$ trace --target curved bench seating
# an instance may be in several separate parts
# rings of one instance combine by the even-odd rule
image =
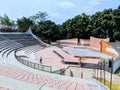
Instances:
[[[12,90],[6,87],[1,87],[0,85],[0,90]]]
[[[22,64],[17,61],[14,54],[15,50],[16,49],[27,46],[32,45],[36,45],[40,44],[41,46],[44,44],[42,44],[32,37],[31,39],[31,35],[22,35],[24,34],[18,35],[13,35],[7,34],[9,35],[3,35],[1,36],[6,38],[6,40],[0,41],[0,47],[1,53],[0,51],[0,56],[2,60],[3,62],[4,60],[5,65],[1,64],[0,65],[0,77],[5,77],[3,80],[6,80],[4,79],[7,78],[9,81],[10,86],[12,82],[12,79],[14,83],[14,81],[18,81],[21,82],[21,84],[17,83],[16,87],[11,89],[16,90],[49,90],[55,90],[59,89],[66,90],[80,90],[78,89],[85,90],[90,90],[91,85],[94,85],[102,90],[104,88],[102,88],[94,82],[90,83],[89,86],[85,83],[89,83],[87,81],[76,78],[74,78],[58,75],[45,72],[37,70],[34,69],[26,66]],[[28,49],[24,52],[30,54],[36,51],[37,50],[30,50]],[[28,83],[28,87],[24,84],[21,89],[17,88],[23,83],[27,83]],[[34,87],[34,89],[32,86],[35,86],[36,85],[37,85],[37,89]],[[1,82],[2,80],[3,79],[0,78]],[[6,65],[6,64],[10,64],[11,65]],[[31,89],[30,86],[32,84]],[[12,86],[14,86],[13,84]],[[39,89],[38,87],[39,85]],[[29,87],[29,89],[27,88]]]
[[[10,60],[8,63],[7,59],[8,61],[7,57],[9,53],[18,48],[19,48],[24,46],[18,43],[13,40],[8,40],[6,41],[0,41],[0,54],[2,63],[7,64],[9,64]]]
[[[37,51],[41,49],[43,49],[43,47],[39,45],[31,45],[33,46],[29,46],[18,49],[18,51],[22,51],[21,50],[25,52],[25,54],[31,55],[29,54],[34,53]]]
[[[3,59],[1,60],[3,61],[7,64],[10,64],[11,61],[12,60],[7,58],[10,52],[11,54],[11,52],[15,50],[13,49],[7,48],[9,49],[7,49],[3,51],[2,51],[1,55]]]
[[[15,70],[17,69],[12,68],[12,66],[10,66],[10,67],[3,71],[0,70],[1,71],[0,73],[5,76],[7,76],[14,79],[24,81],[30,83],[36,84],[49,87],[59,89],[63,89],[74,90],[74,88],[77,88],[82,86],[77,85],[78,83],[73,81],[69,81],[65,79],[60,76],[55,75],[56,76],[54,77],[53,77],[54,75],[48,74],[48,72],[46,77],[42,71],[42,74],[38,75],[40,74],[36,74],[33,72],[37,72],[35,70],[31,72],[29,72],[29,70],[31,71],[30,69],[28,70],[28,67],[26,67],[18,62],[16,60],[14,57],[14,51],[10,51],[14,49],[7,48],[6,47],[2,53],[4,53],[3,57],[5,57],[3,58],[9,61],[11,58],[11,61],[9,63],[14,66],[21,67],[24,69],[19,71],[19,69]],[[7,58],[5,58],[8,52],[10,52],[10,54],[8,54]],[[7,67],[6,65],[4,68]],[[89,90],[89,89],[90,88],[86,89]],[[26,69],[27,71],[25,71]],[[49,76],[53,76],[51,77]],[[59,76],[60,78],[58,78]]]
[[[1,75],[13,78],[14,79],[20,80],[23,81],[30,83],[32,83],[36,84],[50,87],[59,89],[66,90],[66,89],[69,90],[80,90],[81,87],[81,90],[91,90],[90,89],[83,81],[82,83],[69,80],[68,78],[68,80],[56,78],[57,77],[52,77],[38,74],[31,72],[23,70],[24,69],[17,68],[10,66],[4,65],[0,65],[0,72],[1,70],[0,75]],[[83,85],[85,85],[83,86],[87,88],[85,89],[81,86]]]

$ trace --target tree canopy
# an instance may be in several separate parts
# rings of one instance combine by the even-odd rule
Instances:
[[[120,6],[117,7],[119,8],[112,10],[114,9],[104,9],[103,11],[99,11],[92,15],[88,15],[84,13],[83,13],[80,15],[76,15],[76,16],[65,21],[62,25],[58,25],[56,24],[52,21],[47,18],[49,17],[48,14],[46,12],[42,12],[40,11],[36,14],[32,16],[28,17],[30,18],[23,17],[17,20],[18,30],[21,31],[26,31],[30,26],[32,30],[34,34],[35,34],[43,40],[48,42],[55,41],[59,39],[74,38],[85,38],[87,39],[91,37],[89,36],[94,36],[100,38],[104,38],[109,37],[111,42],[112,41],[119,40],[120,42]],[[6,14],[5,13],[4,17],[0,16],[0,23],[3,24],[8,25],[8,26],[13,24],[13,20],[12,22]]]
[[[21,19],[17,19],[18,31],[23,32],[24,32],[29,29],[29,27],[33,25],[33,21],[29,18],[23,17]]]

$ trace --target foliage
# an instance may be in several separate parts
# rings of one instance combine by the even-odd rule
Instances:
[[[14,21],[11,21],[7,15],[5,13],[3,17],[1,15],[0,17],[0,21],[2,25],[5,25],[10,26],[14,25]]]
[[[81,38],[89,38],[90,34],[90,32],[89,34],[90,28],[92,26],[89,25],[90,21],[90,17],[84,13],[82,15],[78,15],[71,19],[69,19],[64,23],[63,24],[64,30],[68,31],[67,32],[67,38],[74,38],[72,37]]]
[[[60,36],[57,26],[55,23],[49,20],[46,21],[42,22],[40,22],[36,27],[35,25],[33,29],[36,30],[32,32],[36,33],[35,34],[44,40],[46,40],[48,42],[49,40],[49,42],[58,40]],[[34,28],[35,28],[36,29],[34,29]]]
[[[120,83],[116,83],[118,82],[114,83],[113,83],[111,87],[112,87],[111,90],[120,90]],[[105,81],[105,85],[109,88],[110,88],[110,82],[106,80]],[[104,79],[102,78],[97,78],[97,80],[104,84]]]
[[[114,29],[114,35],[115,39],[120,40],[120,5],[117,10],[116,8],[113,12],[114,18],[114,24],[115,22]]]
[[[32,27],[33,22],[34,21],[30,20],[30,18],[22,17],[21,19],[17,19],[18,31],[23,32],[27,31],[28,30],[31,25]]]
[[[30,17],[30,19],[36,23],[37,24],[41,22],[47,21],[45,20],[48,18],[48,14],[45,12],[43,12],[39,11],[38,13]]]
[[[1,28],[0,32],[1,31],[2,32],[12,32],[14,31],[10,28],[4,27],[6,28]]]
[[[43,40],[48,42],[55,41],[58,39],[74,38],[78,38],[79,41],[79,38],[89,39],[91,35],[99,38],[104,38],[109,37],[111,42],[112,41],[119,40],[120,42],[120,5],[118,8],[113,10],[111,9],[105,9],[102,11],[97,12],[91,16],[84,13],[80,14],[82,15],[77,15],[74,17],[65,21],[62,25],[57,25],[53,22],[51,20],[47,20],[48,18],[48,14],[45,12],[41,12],[41,11],[34,15],[29,18],[23,17],[22,18],[17,20],[18,30],[23,32],[27,30],[30,26],[34,34],[38,36]],[[7,15],[5,13],[4,17],[0,16],[0,23],[3,24],[7,25],[9,26],[14,24],[14,21],[11,21]]]
[[[79,59],[80,64],[84,58],[85,57],[81,56],[80,55]]]

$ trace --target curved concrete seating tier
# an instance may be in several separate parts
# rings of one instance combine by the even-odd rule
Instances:
[[[7,60],[9,59],[6,59],[6,58],[10,52],[11,52],[18,48],[23,47],[23,45],[14,41],[15,40],[8,40],[4,41],[0,41],[0,54],[1,58],[0,56],[2,62],[6,64],[10,64],[5,60]],[[9,61],[9,62],[10,62],[11,61]]]
[[[11,90],[11,89],[4,87],[0,86],[0,90]]]
[[[33,39],[26,39],[28,40],[23,39],[23,41],[21,38],[20,40],[16,40],[16,42],[20,43],[25,46],[36,45],[41,43],[38,41],[35,40],[37,39],[31,40]]]
[[[9,39],[6,37],[3,37],[5,36],[1,34],[0,37],[0,41],[5,40]]]
[[[43,47],[39,45],[31,45],[33,46],[29,46],[21,48],[17,50],[16,54],[17,56],[21,55],[19,56],[24,55],[29,57],[32,56],[34,57],[34,54],[36,52],[44,48],[45,47]],[[36,58],[32,58],[34,59]]]
[[[23,45],[13,40],[7,40],[5,41],[0,41],[0,47],[3,47],[1,48],[6,47],[15,48],[19,48],[23,46]]]
[[[36,84],[50,87],[65,90],[63,89],[72,90],[90,90],[89,86],[87,86],[83,81],[82,83],[68,80],[55,78],[56,77],[52,77],[48,76],[50,77],[43,75],[37,74],[23,70],[19,68],[15,68],[11,66],[4,65],[0,65],[0,72],[1,70],[0,75],[1,75],[13,78],[14,79],[20,80],[23,81],[30,83],[32,83]]]
[[[0,39],[0,41],[6,41],[7,40],[8,41],[8,40],[15,40],[17,42],[25,46],[36,45],[36,44],[39,44],[45,47],[45,45],[41,42],[34,38],[31,34],[0,34],[0,38],[3,38],[3,39]],[[5,39],[4,39],[5,38]]]
[[[45,86],[44,86],[37,84],[26,82],[19,80],[11,78],[6,76],[0,75],[0,85],[2,89],[0,89],[0,90],[4,90],[4,88],[8,88],[7,89],[8,90],[59,90],[54,88],[53,88]],[[5,89],[5,90],[6,90],[6,89]]]
[[[59,75],[51,73],[40,71],[33,68],[28,67],[21,63],[16,60],[15,53],[16,49],[17,49],[32,45],[40,45],[41,47],[45,47],[45,45],[40,42],[32,37],[32,35],[27,34],[3,34],[5,35],[1,35],[0,37],[5,38],[5,40],[1,40],[0,43],[0,58],[2,62],[2,64],[0,64],[0,86],[4,86],[10,88],[10,90],[58,90],[56,89],[65,90],[92,90],[96,90],[97,87],[98,89],[99,90],[103,90],[104,86],[103,88],[97,83],[91,80],[86,80],[78,78],[75,78],[64,76]],[[41,50],[40,55],[44,56],[43,57],[43,59],[49,60],[54,60],[58,58],[58,57],[54,52],[53,54],[53,49],[49,48],[45,48],[44,50]],[[32,54],[30,53],[36,52],[36,48],[35,50],[28,50],[32,48],[31,46],[30,48],[25,50],[25,53]],[[52,58],[51,58],[51,55],[56,57]],[[57,66],[56,62],[54,62],[56,65]],[[61,60],[60,58],[57,60]],[[105,90],[109,90],[108,89],[104,89]],[[48,61],[44,62],[47,63]],[[38,59],[39,61],[39,56]]]
[[[12,40],[23,39],[29,39],[33,38],[34,39],[31,34],[1,34],[2,37],[5,38]]]

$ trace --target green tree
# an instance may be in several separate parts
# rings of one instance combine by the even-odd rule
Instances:
[[[33,21],[29,18],[23,17],[21,19],[17,19],[18,31],[23,32],[27,31],[29,28],[29,27],[33,25]]]
[[[36,28],[36,31],[35,32],[37,35],[38,36],[43,40],[45,40],[43,41],[47,40],[47,42],[55,41],[59,39],[60,37],[60,33],[58,29],[56,24],[53,22],[49,20],[42,22],[40,22]]]
[[[79,38],[89,38],[90,34],[91,27],[90,22],[90,16],[89,16],[84,13],[82,15],[78,15],[71,19],[69,19],[65,22],[62,24],[63,28],[67,31],[67,38],[76,38],[74,37]]]
[[[64,30],[64,24],[62,25],[57,25],[58,30],[60,34],[60,38],[58,39],[66,39],[67,37],[67,32],[65,28]]]
[[[76,31],[76,36],[79,38],[89,38],[90,36],[90,26],[91,28],[90,23],[90,16],[85,14],[86,13],[82,13],[82,15],[79,15],[75,16],[74,21],[75,22],[73,26]]]
[[[5,25],[10,26],[14,25],[14,21],[10,20],[8,16],[7,16],[5,13],[3,17],[1,16],[0,15],[0,20],[1,24]]]
[[[43,22],[47,20],[48,18],[48,14],[45,12],[43,12],[39,11],[38,13],[30,17],[30,19],[36,23],[37,25],[39,22]]]
[[[114,29],[113,31],[114,27],[114,24],[113,13],[112,9],[105,9],[105,10],[101,12],[97,12],[93,15],[91,17],[92,22],[93,26],[93,28],[92,35],[96,37],[103,38],[110,37],[111,41],[114,41]]]
[[[74,31],[72,27],[72,19],[68,19],[67,21],[62,24],[63,29],[65,30],[67,35],[66,38],[70,38],[74,37]]]
[[[115,22],[114,29],[114,35],[115,39],[119,40],[120,42],[120,6],[118,6],[118,8],[113,11],[114,19],[114,24]]]
[[[14,21],[10,20],[8,16],[5,14],[4,14],[3,18],[1,15],[0,18],[0,22],[2,26],[1,32],[2,31],[8,32],[12,31],[13,28],[11,27],[15,26],[15,25]]]

